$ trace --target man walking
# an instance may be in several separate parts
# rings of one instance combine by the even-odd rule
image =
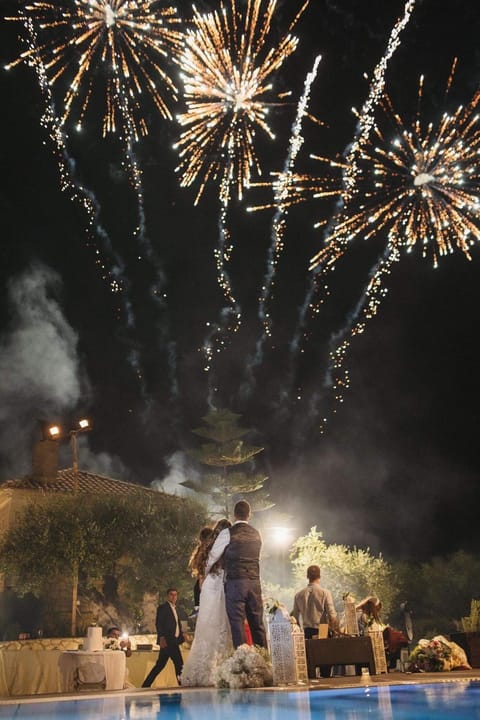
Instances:
[[[157,642],[160,647],[158,658],[154,666],[143,682],[142,687],[150,687],[157,676],[163,669],[170,658],[174,664],[177,680],[180,685],[180,677],[183,667],[183,660],[179,646],[184,642],[184,637],[181,630],[181,627],[176,608],[178,593],[174,587],[167,590],[167,601],[157,608],[156,622],[157,636]]]
[[[259,532],[249,524],[251,509],[247,501],[239,500],[234,507],[234,522],[231,527],[221,531],[211,549],[206,570],[206,574],[216,561],[223,555],[225,571],[225,595],[226,609],[231,628],[233,644],[235,648],[246,643],[245,617],[248,623],[254,644],[263,647],[267,647],[266,635],[263,620],[263,605],[261,591],[259,568],[259,560],[262,542]]]

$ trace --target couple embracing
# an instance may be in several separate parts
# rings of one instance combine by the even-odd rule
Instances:
[[[182,672],[181,683],[185,686],[211,686],[215,684],[215,672],[217,664],[235,648],[246,642],[245,618],[249,625],[254,644],[267,647],[266,636],[263,621],[263,607],[259,571],[259,559],[261,547],[261,539],[258,531],[248,524],[251,512],[249,502],[241,500],[235,504],[233,526],[226,520],[218,522],[208,545],[208,555],[201,559],[196,569],[200,576],[204,578],[200,595],[200,604],[193,644]]]

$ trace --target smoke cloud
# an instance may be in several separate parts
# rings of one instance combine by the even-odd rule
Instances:
[[[36,262],[22,274],[11,279],[8,286],[8,306],[10,317],[8,330],[0,339],[0,451],[3,473],[7,478],[25,474],[31,470],[31,450],[34,432],[38,419],[52,417],[76,405],[82,393],[86,391],[86,381],[82,379],[80,366],[77,354],[77,335],[65,318],[60,303],[61,280],[51,268]]]
[[[181,451],[177,451],[167,458],[166,462],[169,470],[166,476],[162,479],[156,479],[151,484],[153,489],[170,494],[185,497],[191,497],[196,493],[182,485],[183,482],[188,480],[196,484],[199,482],[199,475],[197,471],[191,467],[187,456]]]

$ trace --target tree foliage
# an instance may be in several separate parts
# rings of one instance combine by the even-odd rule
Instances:
[[[263,448],[246,443],[243,438],[250,431],[238,425],[241,416],[226,409],[213,409],[203,419],[204,425],[192,431],[199,436],[208,440],[198,448],[192,449],[189,453],[201,464],[217,469],[203,474],[201,483],[183,482],[185,486],[207,497],[207,502],[213,513],[219,516],[231,517],[234,503],[246,494],[254,510],[264,510],[273,506],[264,486],[268,478],[262,473],[256,472],[252,467],[252,459],[261,452]],[[231,469],[248,463],[247,469]]]
[[[396,571],[400,580],[403,598],[407,600],[413,611],[415,637],[432,637],[437,634],[447,634],[456,630],[458,622],[470,613],[471,598],[480,598],[480,558],[462,551],[458,551],[445,557],[435,557],[427,562],[419,563],[407,562],[397,566]]]
[[[382,602],[382,616],[385,621],[398,595],[398,585],[391,565],[385,561],[381,555],[377,557],[370,554],[369,549],[351,548],[344,545],[328,544],[324,541],[322,534],[314,526],[307,535],[299,538],[293,543],[290,555],[294,570],[295,579],[299,585],[306,583],[306,570],[309,565],[315,564],[321,567],[322,578],[321,582],[323,586],[331,591],[338,610],[342,607],[342,597],[348,592],[358,600],[369,595],[376,595]]]
[[[205,511],[195,502],[158,493],[154,494],[140,493],[123,498],[116,495],[78,496],[48,496],[25,507],[18,521],[4,536],[0,544],[0,570],[14,579],[15,588],[18,594],[31,593],[38,597],[43,596],[58,576],[71,576],[74,564],[78,562],[80,594],[87,594],[102,585],[101,581],[108,577],[114,580],[114,587],[121,589],[121,597],[115,598],[118,604],[131,611],[141,600],[145,592],[165,591],[170,584],[176,584],[180,590],[190,588],[191,580],[187,568],[189,555],[195,542],[197,530],[205,521]]]

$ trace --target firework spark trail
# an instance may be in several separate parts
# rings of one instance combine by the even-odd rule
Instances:
[[[169,378],[168,385],[172,398],[178,398],[179,392],[176,357],[176,343],[172,340],[167,312],[166,276],[161,261],[152,244],[147,231],[142,176],[142,172],[135,151],[136,134],[130,116],[125,113],[125,120],[124,147],[131,184],[135,194],[137,210],[138,224],[134,232],[134,236],[140,246],[142,254],[137,259],[142,261],[144,254],[153,269],[155,274],[155,280],[150,289],[150,296],[156,307],[161,320],[160,331],[158,339],[159,346],[166,355]]]
[[[268,304],[273,298],[276,270],[280,255],[284,247],[284,237],[286,225],[286,210],[290,203],[291,188],[295,181],[295,177],[293,171],[295,162],[304,142],[302,134],[304,118],[307,114],[312,85],[316,78],[321,58],[319,54],[315,59],[312,69],[306,76],[303,93],[298,104],[289,142],[289,148],[283,171],[278,177],[274,186],[276,210],[272,223],[271,243],[268,250],[267,263],[267,269],[260,295],[259,302],[258,315],[263,327],[263,333],[257,343],[255,355],[252,362],[254,366],[261,364],[263,357],[263,347],[267,337],[271,337],[272,331],[272,319],[268,309]]]
[[[322,390],[314,390],[307,399],[307,411],[298,415],[296,421],[293,425],[292,444],[296,457],[297,467],[301,466],[303,455],[302,450],[304,437],[308,431],[318,420],[320,403],[333,391],[335,404],[341,404],[344,400],[344,395],[350,387],[350,378],[348,368],[344,367],[351,341],[354,337],[363,333],[367,324],[377,313],[383,299],[388,291],[385,285],[384,277],[388,277],[391,273],[393,264],[400,261],[400,249],[393,245],[388,245],[381,256],[370,271],[368,281],[355,307],[349,314],[343,327],[330,336],[328,349],[328,365],[323,379]],[[324,416],[319,423],[320,434],[325,434],[328,421],[328,417]],[[336,406],[331,413],[336,414]]]
[[[161,115],[166,118],[172,117],[166,100],[158,88],[158,79],[169,98],[176,100],[176,87],[163,66],[169,57],[177,55],[182,46],[183,34],[176,29],[180,21],[173,8],[153,8],[157,3],[150,0],[74,0],[67,4],[62,0],[54,2],[35,0],[16,16],[5,19],[26,23],[33,20],[42,34],[42,42],[36,48],[27,48],[9,68],[21,62],[29,62],[34,55],[40,57],[45,69],[45,74],[52,85],[64,76],[69,81],[63,100],[63,115],[60,122],[64,124],[79,105],[77,128],[81,127],[98,79],[93,77],[98,67],[104,68],[105,96],[105,108],[103,120],[103,134],[114,132],[125,122],[125,108],[128,107],[128,119],[137,136],[147,134],[148,130],[139,98],[149,97]]]
[[[267,339],[272,333],[272,323],[271,316],[268,310],[268,303],[272,300],[275,281],[276,270],[280,255],[284,246],[284,236],[286,225],[285,217],[287,208],[292,204],[292,190],[298,186],[299,177],[293,172],[296,159],[304,142],[302,134],[303,120],[308,114],[308,107],[312,85],[317,75],[321,58],[319,54],[315,59],[312,69],[306,76],[303,92],[298,105],[289,140],[289,148],[285,162],[283,172],[279,173],[273,184],[275,213],[272,222],[271,242],[267,253],[267,269],[259,299],[258,315],[263,327],[262,333],[256,344],[255,354],[247,360],[245,371],[247,376],[241,390],[242,396],[247,397],[252,393],[255,381],[254,370],[262,364],[264,355],[264,346]],[[251,211],[262,209],[267,206],[247,208]],[[315,186],[319,192],[318,185],[315,181]]]
[[[385,75],[389,61],[400,45],[402,32],[408,24],[415,5],[415,0],[407,0],[402,17],[397,20],[390,35],[386,50],[379,63],[375,67],[367,98],[360,112],[354,111],[358,118],[358,124],[355,136],[343,162],[338,165],[344,168],[343,183],[344,187],[342,207],[335,213],[324,234],[326,247],[312,259],[311,268],[321,272],[323,267],[331,267],[346,249],[349,238],[340,232],[335,233],[335,227],[338,222],[343,223],[347,211],[343,209],[351,201],[357,186],[358,164],[358,157],[369,140],[372,130],[375,126],[375,112],[384,93],[385,83]],[[300,316],[301,324],[307,320],[304,309],[310,307],[315,288],[310,286],[307,292],[307,301],[303,304]],[[299,326],[298,337],[304,328]],[[311,282],[315,283],[314,275]]]
[[[277,0],[248,0],[243,16],[238,10],[236,0],[230,0],[228,6],[221,3],[220,10],[202,14],[193,7],[193,27],[186,32],[185,49],[179,61],[181,68],[187,110],[177,118],[183,130],[175,147],[179,153],[180,185],[184,187],[199,183],[195,204],[199,201],[209,180],[218,183],[220,207],[218,244],[215,253],[218,282],[227,304],[220,312],[219,323],[207,323],[208,331],[202,346],[206,372],[210,372],[213,357],[226,347],[226,336],[239,330],[241,323],[241,308],[233,292],[228,266],[233,247],[227,221],[230,202],[233,192],[242,200],[244,190],[251,184],[252,174],[261,175],[260,163],[255,150],[255,136],[258,128],[272,140],[274,135],[267,121],[272,87],[269,78],[295,49],[299,41],[290,33],[308,4],[308,0],[296,15],[286,34],[277,45],[267,48]]]
[[[395,244],[388,244],[384,252],[369,273],[369,280],[354,309],[349,315],[343,328],[332,334],[329,343],[329,362],[324,381],[324,387],[333,389],[335,403],[343,403],[344,395],[350,385],[349,371],[345,366],[345,362],[350,343],[354,337],[363,333],[367,324],[377,313],[381,303],[388,291],[385,285],[384,278],[390,276],[393,264],[400,261],[401,254],[399,247]],[[320,431],[324,432],[327,418],[323,418]]]
[[[300,307],[296,326],[289,346],[290,354],[289,385],[293,387],[299,353],[303,352],[303,345],[305,341],[307,324],[313,315],[318,315],[320,308],[330,293],[326,280],[326,274],[334,271],[336,262],[345,251],[349,241],[341,232],[335,233],[335,227],[344,222],[347,214],[347,207],[357,188],[358,158],[369,139],[375,124],[375,111],[383,94],[385,85],[385,75],[389,61],[400,45],[400,36],[409,21],[415,5],[415,0],[407,0],[402,17],[397,20],[390,35],[385,52],[374,70],[367,98],[358,116],[358,125],[354,139],[343,162],[330,162],[331,167],[341,167],[343,171],[343,184],[342,199],[337,210],[324,232],[326,247],[313,258],[310,269],[313,270],[303,303]],[[316,158],[324,162],[329,162],[324,158]],[[284,396],[288,396],[290,390],[287,390]],[[311,406],[310,415],[313,411]]]
[[[210,372],[215,355],[221,352],[226,346],[226,336],[239,330],[241,323],[241,307],[233,294],[230,275],[228,271],[228,264],[233,247],[230,241],[230,235],[227,224],[227,214],[229,198],[229,188],[225,188],[222,192],[221,210],[218,222],[218,246],[215,251],[215,257],[217,269],[217,277],[227,303],[220,311],[220,319],[217,323],[207,322],[207,333],[202,343],[202,350],[205,360],[204,370],[208,375],[208,406],[215,406],[214,395],[216,391]]]
[[[87,246],[95,247],[96,263],[103,279],[107,282],[111,290],[121,301],[117,310],[117,320],[124,318],[128,331],[135,329],[135,317],[132,305],[128,296],[128,282],[124,272],[125,268],[123,260],[113,249],[109,235],[99,221],[100,207],[94,193],[75,179],[75,163],[68,152],[65,136],[56,114],[51,89],[42,60],[34,51],[36,46],[37,38],[33,22],[27,19],[25,26],[27,31],[28,63],[36,74],[44,102],[44,108],[40,121],[41,126],[45,129],[53,144],[53,152],[59,170],[61,191],[69,194],[72,202],[78,204],[86,213],[88,220],[86,228]],[[128,359],[138,379],[142,393],[145,394],[142,366],[138,350],[132,347],[128,354]],[[114,264],[110,271],[100,257],[101,252],[98,248],[96,240],[97,236],[102,241],[103,251],[113,259]]]
[[[375,124],[375,112],[379,101],[383,94],[385,86],[385,74],[389,61],[400,45],[400,35],[407,25],[415,6],[415,0],[407,0],[404,9],[403,17],[398,19],[391,32],[385,53],[379,63],[375,68],[367,99],[359,115],[359,124],[355,138],[346,157],[347,169],[344,180],[344,193],[345,201],[349,200],[354,192],[357,172],[356,159],[364,146],[368,141],[372,130]]]

